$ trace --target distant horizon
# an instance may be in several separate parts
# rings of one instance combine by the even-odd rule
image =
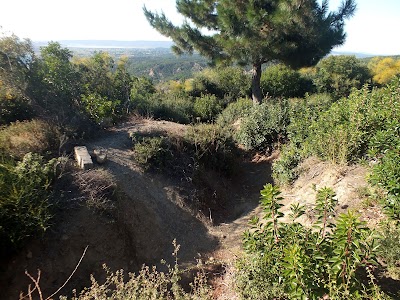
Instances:
[[[169,48],[173,45],[174,41],[152,40],[128,40],[106,39],[61,39],[59,40],[31,40],[33,44],[46,44],[53,41],[58,42],[62,45],[68,48],[93,48],[116,49],[142,49]],[[400,53],[396,54],[379,54],[365,52],[340,50],[334,49],[329,53],[333,55],[344,54],[353,55],[363,57],[386,56],[396,56],[400,55]],[[131,43],[142,44],[142,46],[136,45],[113,45],[112,43],[128,44]],[[156,46],[146,47],[146,43],[148,45],[158,45]],[[64,42],[67,45],[63,45]],[[83,44],[88,43],[85,45]]]
[[[185,20],[176,10],[176,0],[118,0],[111,3],[105,0],[71,0],[67,2],[47,0],[34,1],[24,0],[3,1],[0,13],[0,32],[2,31],[14,33],[21,38],[28,38],[35,41],[70,40],[103,40],[126,41],[172,41],[167,37],[163,36],[151,26],[145,17],[142,9],[144,5],[151,11],[163,12],[175,24],[180,25]],[[343,45],[335,47],[333,51],[344,51],[354,53],[368,53],[372,55],[400,55],[400,39],[393,38],[393,30],[400,27],[400,19],[398,15],[400,11],[400,0],[386,0],[382,2],[371,0],[358,0],[356,14],[347,21],[344,29],[347,37]],[[329,10],[336,10],[343,0],[329,0]],[[317,0],[320,4],[323,0]]]

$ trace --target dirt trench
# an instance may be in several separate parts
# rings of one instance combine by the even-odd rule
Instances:
[[[214,195],[222,199],[224,205],[213,207],[206,213],[194,210],[187,201],[192,190],[184,190],[189,186],[184,180],[158,174],[144,172],[132,158],[132,143],[129,135],[134,132],[161,132],[174,135],[182,135],[186,130],[186,126],[170,122],[141,119],[134,119],[102,133],[96,138],[85,143],[89,150],[102,149],[107,152],[108,160],[103,166],[96,165],[94,169],[104,169],[114,177],[118,186],[119,194],[115,213],[111,216],[97,213],[78,202],[72,201],[74,192],[67,188],[61,192],[67,196],[60,197],[60,201],[70,201],[62,206],[52,227],[40,238],[33,240],[13,258],[3,263],[0,269],[0,289],[1,299],[17,299],[20,291],[26,291],[30,281],[24,273],[25,269],[35,277],[37,269],[41,270],[41,285],[44,295],[48,296],[64,283],[75,267],[86,246],[90,246],[75,274],[59,294],[70,295],[73,288],[79,290],[90,285],[90,273],[101,282],[106,277],[101,265],[106,264],[112,272],[121,268],[128,272],[138,271],[142,264],[159,265],[162,258],[172,263],[173,240],[180,244],[179,259],[181,264],[188,265],[195,264],[198,258],[205,260],[216,257],[222,261],[232,258],[240,251],[241,237],[259,202],[259,192],[264,184],[272,181],[270,162],[266,161],[255,163],[248,159],[244,159],[236,176],[230,179],[224,179],[217,176],[208,176],[208,187],[215,187]]]

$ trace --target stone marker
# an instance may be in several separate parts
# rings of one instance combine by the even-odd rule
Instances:
[[[85,170],[89,169],[93,167],[93,162],[91,157],[86,147],[87,146],[75,146],[74,149],[75,157],[79,167],[84,170]]]

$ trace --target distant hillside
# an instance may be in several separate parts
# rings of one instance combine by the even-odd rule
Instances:
[[[56,42],[58,42],[63,46],[69,48],[128,48],[126,49],[133,48],[142,49],[165,48],[169,48],[174,44],[170,41],[124,41],[102,40],[60,40]],[[47,45],[49,41],[35,41],[33,43],[36,49],[37,48]]]
[[[353,55],[357,57],[355,58],[365,58],[379,56],[379,55],[368,54],[366,53],[350,52],[343,52],[337,51],[333,51],[332,50],[331,55]]]

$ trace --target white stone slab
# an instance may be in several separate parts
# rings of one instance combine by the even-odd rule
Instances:
[[[89,169],[93,167],[93,162],[91,157],[86,147],[87,146],[75,146],[74,149],[75,158],[77,162],[79,167],[84,170],[85,170]]]

